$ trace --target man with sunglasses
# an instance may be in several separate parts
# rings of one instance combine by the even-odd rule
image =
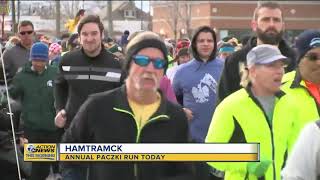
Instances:
[[[188,122],[183,110],[179,105],[170,102],[158,91],[160,80],[164,74],[168,64],[167,51],[165,44],[158,35],[149,31],[140,33],[130,40],[126,49],[126,58],[124,64],[124,68],[127,73],[125,84],[121,87],[113,90],[91,95],[81,107],[77,113],[70,127],[66,132],[64,143],[78,143],[82,142],[93,143],[182,143],[188,142]],[[182,179],[186,180],[195,179],[190,164],[182,162],[159,162],[147,163],[125,162],[121,163],[117,162],[103,162],[89,164],[89,179],[102,180],[106,179],[111,180],[122,180],[137,179],[141,180],[160,179],[170,179],[174,180]]]
[[[19,23],[18,27],[18,31],[19,31],[17,35],[20,39],[20,41],[17,45],[10,49],[6,50],[5,50],[3,58],[5,67],[7,71],[9,79],[10,78],[11,78],[15,75],[19,68],[21,68],[24,64],[28,62],[29,57],[30,53],[30,49],[32,46],[34,42],[34,35],[35,35],[33,23],[31,21],[25,20]]]
[[[291,95],[295,97],[299,103],[298,105],[297,118],[295,118],[295,129],[290,141],[289,150],[291,149],[302,128],[310,121],[314,121],[320,118],[320,30],[306,30],[300,34],[297,38],[295,45],[298,53],[298,66],[296,70],[285,75],[282,81],[283,81],[282,89],[289,95]]]

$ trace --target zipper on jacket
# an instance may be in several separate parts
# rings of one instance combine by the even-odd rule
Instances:
[[[114,110],[128,114],[132,116],[135,121],[137,131],[136,142],[137,143],[139,143],[140,138],[140,134],[143,128],[148,124],[149,124],[154,121],[160,118],[165,118],[169,119],[169,116],[165,115],[160,115],[150,119],[150,120],[145,123],[145,125],[143,125],[140,129],[138,122],[135,117],[131,112],[121,109],[117,108],[113,108]],[[137,163],[134,163],[134,176],[136,180],[138,180],[138,168]]]
[[[274,121],[272,120],[270,124],[268,119],[268,115],[267,117],[266,113],[258,100],[253,96],[254,97],[251,97],[253,100],[257,105],[263,113],[269,127],[271,135],[271,139],[272,153],[272,160],[273,176],[273,180],[276,180],[276,174],[275,176],[276,171],[275,166],[275,161],[274,163],[275,159],[274,157],[275,149],[274,140],[273,129],[273,125],[272,125]],[[277,103],[275,100],[275,104],[274,109],[276,108]]]
[[[113,108],[114,110],[128,114],[133,117],[135,122],[137,131],[137,135],[139,134],[139,130],[140,132],[139,127],[137,121],[135,118],[134,114],[131,113],[131,112],[121,109],[117,108]],[[133,164],[134,168],[134,179],[138,180],[138,172],[137,163],[135,163]],[[136,141],[137,143],[137,138],[138,136],[136,137]]]
[[[267,116],[264,110],[263,111],[263,107],[262,109],[263,113],[267,121],[267,123],[269,127],[271,135],[271,139],[272,151],[272,160],[273,176],[273,180],[276,180],[276,174],[275,176],[276,171],[275,166],[275,156],[274,158],[275,154],[274,156],[275,152],[274,138],[273,129],[273,125],[272,125],[274,121],[272,120],[270,124]],[[276,103],[275,101],[275,105],[274,110],[276,107]],[[266,177],[266,174],[265,175]]]

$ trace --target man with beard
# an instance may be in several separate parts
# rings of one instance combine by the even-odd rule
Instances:
[[[67,129],[82,103],[87,99],[88,95],[116,88],[120,86],[121,70],[120,64],[116,57],[105,49],[102,43],[102,38],[104,29],[103,25],[98,16],[92,15],[88,15],[79,21],[78,32],[80,39],[81,48],[67,53],[63,55],[60,63],[58,76],[55,82],[55,102],[57,113],[55,120],[56,127]],[[86,177],[85,172],[87,171],[77,167],[69,171],[65,168],[62,172],[65,179],[73,179],[80,180]]]
[[[251,23],[251,27],[254,32],[256,32],[257,37],[251,37],[248,42],[246,46],[242,49],[234,53],[225,60],[225,64],[223,72],[219,83],[218,94],[218,102],[220,102],[227,96],[241,88],[240,83],[241,77],[243,70],[246,66],[246,56],[249,51],[256,46],[262,44],[268,44],[276,46],[280,49],[281,53],[289,59],[289,63],[285,71],[288,72],[292,71],[296,67],[295,57],[295,53],[293,49],[291,49],[282,37],[284,29],[283,15],[281,10],[279,4],[272,2],[263,2],[255,9],[252,22]]]
[[[168,65],[167,52],[166,46],[158,35],[149,31],[140,33],[130,40],[126,49],[126,57],[124,66],[127,76],[125,83],[122,87],[113,90],[91,95],[81,107],[75,117],[63,140],[64,143],[79,143],[83,142],[92,143],[184,143],[188,142],[188,124],[187,119],[182,108],[176,104],[170,102],[158,91],[160,80],[163,76]],[[195,176],[189,163],[181,162],[155,162],[151,163],[131,162],[102,162],[89,164],[89,179],[100,180],[124,180],[137,179],[142,180],[159,179],[186,180],[195,179]]]

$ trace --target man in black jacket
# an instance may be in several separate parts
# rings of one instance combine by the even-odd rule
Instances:
[[[290,48],[288,44],[285,41],[282,36],[284,31],[283,15],[281,10],[279,4],[272,2],[263,2],[255,9],[253,19],[251,23],[252,30],[255,32],[257,37],[251,37],[248,42],[246,46],[242,49],[234,53],[225,60],[225,65],[221,77],[219,84],[218,95],[218,102],[220,102],[226,97],[237,90],[241,89],[240,85],[242,70],[245,68],[246,56],[249,51],[256,46],[262,44],[269,44],[273,45],[278,46],[281,52],[284,56],[288,57],[289,61],[288,67],[285,69],[287,73],[295,69],[296,63],[296,57],[294,50]]]
[[[159,36],[152,32],[149,31],[140,33],[136,36],[128,43],[125,63],[124,68],[128,74],[125,83],[122,87],[109,91],[91,95],[81,107],[67,131],[63,141],[65,143],[173,143],[187,143],[189,138],[187,118],[181,106],[174,104],[167,100],[158,90],[160,81],[168,65],[167,52],[166,46]],[[127,162],[102,162],[89,164],[89,180],[129,180],[133,179],[140,180],[149,180],[153,179],[162,180],[183,180],[196,179],[194,171],[190,163],[180,162],[152,162],[147,163]]]
[[[103,47],[102,43],[103,25],[98,16],[90,15],[81,20],[78,27],[78,32],[80,36],[80,42],[83,48],[68,53],[63,56],[59,65],[59,73],[55,83],[55,92],[56,108],[58,112],[55,120],[56,126],[61,127],[68,128],[74,116],[82,104],[90,94],[110,90],[120,86],[121,70],[121,66],[116,56],[110,53]]]
[[[58,76],[55,82],[55,104],[57,112],[55,119],[55,123],[57,127],[67,129],[72,121],[77,111],[90,94],[106,91],[119,87],[121,84],[120,77],[121,79],[121,66],[116,56],[107,51],[103,46],[102,41],[102,37],[104,29],[103,25],[98,16],[93,15],[89,15],[81,20],[78,26],[78,32],[80,39],[81,48],[67,53],[63,56],[59,65],[59,71]],[[62,172],[64,179],[71,179],[78,180],[85,179],[86,175],[86,168],[74,167],[71,164],[69,169],[66,165],[63,169]]]

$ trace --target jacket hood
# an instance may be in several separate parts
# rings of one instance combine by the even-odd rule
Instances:
[[[297,64],[296,59],[296,54],[295,52],[288,44],[284,39],[281,39],[281,40],[278,47],[280,51],[284,56],[288,57],[288,67],[286,68],[286,72],[288,72],[294,70]],[[256,36],[252,36],[248,41],[247,45],[243,48],[247,52],[248,52],[253,48],[257,46],[257,38]]]
[[[195,60],[203,62],[201,61],[203,61],[200,57],[198,52],[196,48],[196,40],[200,32],[210,32],[212,34],[214,42],[214,48],[208,60],[209,61],[211,61],[215,59],[217,50],[217,44],[216,35],[212,28],[211,28],[208,26],[200,26],[195,32],[192,39],[191,44],[192,53]]]
[[[283,38],[279,43],[279,49],[284,55],[288,56],[289,53],[292,57],[292,53],[294,53],[288,44]],[[251,50],[253,48],[257,46],[257,38],[256,36],[252,36],[248,41],[247,45],[244,48]]]

